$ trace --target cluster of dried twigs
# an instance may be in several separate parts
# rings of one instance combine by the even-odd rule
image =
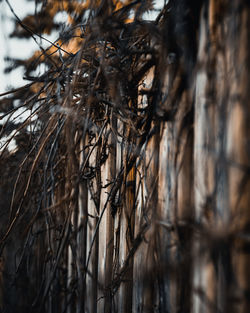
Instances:
[[[146,144],[158,129],[157,119],[165,120],[173,117],[170,109],[165,112],[162,104],[162,67],[167,51],[164,38],[164,25],[169,8],[167,4],[154,22],[142,21],[141,16],[151,6],[150,1],[141,2],[133,1],[117,9],[112,1],[104,1],[99,5],[82,6],[80,14],[76,15],[73,25],[60,37],[60,44],[52,44],[53,51],[42,49],[40,55],[18,63],[26,66],[26,79],[33,81],[24,87],[9,92],[11,96],[2,100],[1,105],[6,107],[6,113],[1,116],[6,120],[1,129],[2,134],[9,135],[2,147],[2,162],[11,162],[12,154],[16,155],[18,166],[12,179],[14,183],[9,212],[9,223],[2,233],[1,244],[1,254],[10,239],[18,231],[22,237],[14,281],[19,277],[34,275],[34,284],[38,286],[38,292],[33,294],[32,306],[41,308],[48,307],[47,298],[49,294],[58,292],[65,294],[64,311],[71,301],[70,297],[77,298],[84,303],[86,295],[75,295],[81,278],[83,286],[87,275],[96,275],[88,270],[89,265],[97,240],[101,236],[99,229],[105,211],[109,209],[112,219],[123,210],[126,205],[130,215],[134,215],[137,198],[135,194],[135,167],[139,168],[144,157]],[[134,239],[134,219],[130,216],[128,225],[131,229],[129,251],[123,266],[117,265],[117,272],[112,272],[109,283],[106,287],[112,297],[120,285],[146,230],[149,223],[145,223]],[[48,68],[42,75],[33,78],[30,73],[42,63]],[[15,123],[15,115],[22,108],[25,117],[25,110],[29,112],[23,122]],[[94,231],[92,238],[87,238],[87,230],[89,219],[94,219]],[[151,69],[152,81],[150,88],[143,88],[143,80]],[[34,30],[18,19],[19,27],[35,37]],[[7,148],[13,137],[17,142],[17,152],[8,152]],[[108,165],[113,174],[103,178],[103,168]],[[31,262],[24,275],[23,265]],[[94,204],[93,213],[89,207],[87,202]],[[67,51],[65,47],[74,48],[75,53]],[[132,187],[131,194],[126,190],[129,183]],[[118,145],[121,152],[118,158],[116,151]],[[71,261],[75,264],[69,264],[69,254],[73,255]],[[133,13],[134,17],[131,23],[128,17]],[[100,198],[107,194],[105,202]],[[90,240],[88,252],[86,240]],[[17,105],[13,104],[15,99],[19,100]],[[87,17],[81,20],[87,10]],[[121,245],[116,239],[116,245]]]

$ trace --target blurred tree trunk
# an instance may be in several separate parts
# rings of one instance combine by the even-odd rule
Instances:
[[[198,66],[196,83],[195,120],[195,140],[194,144],[195,154],[194,164],[195,176],[195,192],[196,214],[205,227],[200,244],[202,248],[203,236],[207,245],[207,254],[199,257],[200,261],[196,265],[196,277],[199,287],[198,289],[196,284],[196,295],[200,300],[200,305],[195,301],[194,312],[247,312],[249,304],[247,293],[250,281],[249,272],[246,265],[249,261],[248,251],[243,248],[247,245],[243,234],[247,231],[250,217],[248,208],[250,203],[249,192],[249,175],[247,169],[249,165],[249,90],[248,86],[249,78],[249,7],[245,1],[234,2],[224,1],[210,1],[203,8],[200,20]]]

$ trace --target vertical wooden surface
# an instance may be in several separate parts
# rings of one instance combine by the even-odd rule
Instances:
[[[78,203],[79,211],[77,225],[78,229],[77,230],[77,247],[76,254],[77,260],[76,259],[77,269],[77,284],[79,296],[77,297],[76,312],[79,313],[85,313],[86,293],[86,280],[84,279],[85,275],[86,249],[87,242],[87,238],[88,206],[87,208],[88,200],[88,196],[87,183],[85,178],[79,183],[79,192]],[[80,155],[79,160],[79,167],[82,167],[86,159],[86,151],[84,151],[85,144],[86,140],[86,135],[85,133],[82,139],[81,137],[79,151]]]
[[[93,313],[97,312],[97,307],[98,285],[97,287],[98,277],[97,273],[98,271],[98,241],[99,240],[94,240],[94,234],[98,220],[98,214],[96,206],[93,197],[96,186],[94,182],[87,182],[89,183],[93,183],[93,185],[88,185],[88,216],[87,239],[87,250],[86,265],[89,266],[85,269],[86,273],[86,311],[89,312],[93,312]],[[94,149],[89,158],[89,166],[95,166],[96,159],[97,153]],[[89,262],[87,265],[87,260]]]
[[[111,286],[114,272],[114,235],[115,237],[114,230],[114,218],[112,213],[115,208],[116,203],[109,203],[106,214],[107,215],[106,222],[106,247],[105,270],[105,279],[104,288],[105,292],[104,293],[105,297],[104,302],[105,300],[104,312],[107,313],[112,312],[113,304],[113,297],[112,290]],[[108,141],[109,145],[108,158],[108,176],[107,183],[114,182],[116,175],[116,151],[117,139],[115,134],[117,123],[112,113],[111,118],[111,127]],[[108,192],[111,192],[112,185],[106,188]]]
[[[127,139],[124,141],[123,152],[122,150],[123,155],[124,177],[124,185],[122,189],[122,207],[120,213],[120,226],[119,233],[120,237],[119,242],[119,264],[121,270],[125,265],[126,267],[119,290],[118,311],[119,313],[123,313],[132,311],[133,291],[133,258],[127,261],[130,251],[133,245],[134,233],[135,209],[135,165],[133,165],[131,169],[127,171],[126,165],[129,161],[133,153],[134,145],[133,134],[131,130],[124,125],[124,132]]]
[[[97,100],[90,99],[90,111],[83,133],[78,130],[76,120],[67,117],[63,137],[66,142],[63,160],[59,159],[64,177],[59,177],[55,187],[52,183],[44,197],[42,216],[45,222],[38,221],[26,239],[27,247],[32,240],[37,241],[33,247],[35,262],[27,271],[31,253],[25,252],[22,256],[18,249],[20,244],[19,231],[12,236],[17,241],[9,243],[10,250],[5,252],[14,276],[13,281],[18,278],[14,262],[20,263],[22,283],[29,282],[28,273],[37,273],[34,285],[40,288],[33,303],[32,312],[39,306],[47,312],[108,313],[248,313],[250,305],[250,258],[249,253],[250,191],[250,86],[250,9],[246,1],[211,0],[200,3],[201,12],[197,11],[192,1],[168,1],[174,7],[161,13],[158,23],[145,23],[143,31],[152,33],[153,39],[148,48],[156,51],[150,69],[140,83],[136,83],[127,76],[124,82],[117,83],[112,77],[107,85],[109,89],[105,98],[101,89],[104,80],[112,76],[119,66],[112,68],[112,61],[121,62],[125,69],[126,58],[117,55],[122,52],[110,43],[105,43],[107,51],[112,50],[111,56],[105,56],[110,62],[107,75],[104,69],[107,64],[98,56],[93,62],[101,65],[96,74],[93,93],[100,87]],[[0,263],[0,310],[3,309],[4,274]],[[35,239],[33,232],[41,226],[46,230],[45,242]],[[20,298],[21,292],[13,289],[9,294],[17,297],[21,307],[25,307],[28,300]],[[140,72],[148,59],[141,57],[138,67]],[[135,43],[132,54],[139,54]],[[186,25],[194,32],[190,35],[186,29]],[[44,186],[48,183],[45,170]],[[72,107],[62,107],[68,113]],[[91,119],[92,112],[98,115]],[[18,248],[12,251],[15,244]]]
[[[249,35],[247,30],[249,26],[249,11],[242,0],[238,3],[230,3],[226,1],[209,1],[208,7],[204,6],[204,9],[200,24],[199,56],[198,61],[200,65],[196,82],[195,121],[195,157],[194,161],[195,179],[194,183],[195,193],[196,212],[198,220],[202,222],[204,233],[201,233],[200,244],[206,247],[208,254],[197,257],[195,280],[199,277],[196,283],[197,291],[195,303],[195,312],[212,312],[216,311],[227,312],[247,312],[248,298],[243,290],[249,290],[249,272],[246,265],[249,261],[248,253],[242,248],[245,244],[244,239],[232,241],[234,237],[238,238],[240,233],[246,229],[249,219],[249,211],[245,208],[249,207],[249,176],[245,171],[249,164],[248,142],[249,132],[249,89],[246,84],[249,79]],[[209,238],[203,242],[204,236]],[[208,23],[205,22],[208,13]]]
[[[235,28],[231,29],[231,35],[234,39],[238,49],[233,49],[232,41],[228,41],[228,45],[230,45],[232,53],[228,57],[231,63],[233,80],[231,81],[229,102],[227,136],[228,136],[227,147],[229,166],[228,176],[229,180],[229,201],[233,219],[233,224],[238,231],[237,238],[234,249],[234,266],[236,283],[239,289],[234,293],[240,298],[239,305],[236,305],[234,312],[248,312],[250,303],[249,297],[250,283],[250,274],[249,265],[250,259],[247,235],[249,231],[250,213],[249,209],[250,203],[250,178],[248,169],[250,165],[249,148],[250,125],[249,84],[250,74],[249,70],[250,62],[250,55],[249,51],[250,43],[249,36],[250,16],[250,12],[249,8],[243,0],[238,3],[231,4],[232,9],[235,13],[236,22]]]

